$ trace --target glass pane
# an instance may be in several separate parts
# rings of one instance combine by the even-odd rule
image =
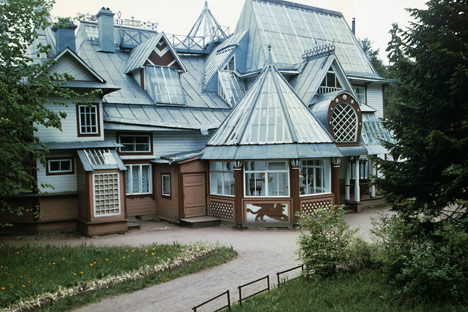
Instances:
[[[145,152],[149,151],[149,145],[147,143],[143,144],[141,144],[137,143],[136,145],[135,143],[135,148],[137,152]]]
[[[49,161],[49,166],[50,164],[49,169],[51,171],[59,171],[60,169],[60,165],[59,161]]]
[[[324,193],[323,168],[318,167],[320,168],[316,168],[315,185],[315,193]]]
[[[133,144],[134,142],[134,137],[124,136],[120,136],[120,143],[125,144],[129,144],[129,143]]]
[[[149,142],[149,138],[145,136],[139,136],[135,137],[136,144],[137,143],[144,144],[148,144]]]
[[[231,188],[233,188],[233,185],[231,183],[231,175],[233,174],[228,173],[224,173],[223,175],[224,191],[223,195],[231,195]]]
[[[126,193],[129,194],[131,193],[131,176],[132,178],[131,166],[125,166],[127,167],[126,178]]]
[[[71,169],[71,161],[67,160],[63,161],[61,161],[61,170],[64,171],[70,171]]]
[[[216,173],[212,172],[210,174],[210,193],[213,194],[217,194],[217,177]],[[214,163],[215,162],[211,162],[210,165]]]
[[[139,187],[140,167],[138,166],[132,166],[132,176],[133,188],[132,192],[135,193],[139,193]]]
[[[333,73],[327,73],[327,86],[330,87],[335,87],[335,74]]]
[[[246,173],[245,176],[246,174],[245,192],[246,196],[265,196],[265,174],[263,173]]]
[[[150,176],[149,173],[149,169],[150,169],[148,165],[144,165],[143,167],[142,165],[142,181],[141,186],[142,184],[142,188],[141,192],[143,193],[147,193],[150,191],[149,186],[149,180]]]
[[[268,165],[268,169],[271,170],[287,170],[287,166],[285,162],[269,162]]]
[[[268,176],[268,196],[287,196],[288,194],[288,174],[286,173],[280,172],[282,173],[269,173]]]
[[[223,188],[222,190],[223,184],[223,174],[221,173],[216,173],[217,177],[217,194],[223,194]]]

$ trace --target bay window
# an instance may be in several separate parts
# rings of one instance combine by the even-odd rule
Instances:
[[[219,161],[210,161],[210,194],[215,195],[221,195],[234,196],[234,183],[235,185],[234,176],[234,167],[233,162]]]
[[[301,161],[299,180],[300,191],[300,195],[310,195],[330,192],[330,177],[331,173],[330,164],[329,160],[319,159],[321,160],[305,160]]]
[[[246,197],[285,197],[289,196],[289,166],[287,161],[245,161],[244,180],[245,189],[244,192]]]
[[[127,169],[126,178],[126,194],[129,195],[152,194],[152,173],[150,164],[130,164],[126,165]]]

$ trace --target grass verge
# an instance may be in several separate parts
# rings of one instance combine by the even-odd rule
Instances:
[[[358,272],[347,274],[342,274],[333,278],[326,279],[314,278],[302,278],[291,282],[267,294],[261,295],[248,300],[241,306],[234,306],[233,311],[277,312],[298,311],[342,311],[371,312],[383,312],[406,311],[410,312],[423,311],[455,311],[466,311],[466,306],[454,303],[442,304],[415,302],[405,302],[395,297],[392,287],[384,283],[384,278],[378,270],[363,270]]]
[[[223,248],[203,247],[197,248],[175,245],[152,245],[136,247],[123,246],[117,247],[104,247],[86,246],[72,247],[64,246],[60,247],[52,246],[39,247],[25,246],[18,248],[1,247],[0,251],[3,257],[0,261],[0,308],[5,308],[35,298],[50,298],[55,300],[47,300],[45,310],[62,311],[86,304],[98,300],[103,297],[136,290],[201,270],[208,267],[223,263],[233,258],[237,253],[229,248]],[[66,295],[54,296],[47,295],[62,291]],[[68,294],[80,294],[77,296],[68,296]]]

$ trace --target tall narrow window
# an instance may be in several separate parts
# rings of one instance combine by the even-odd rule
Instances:
[[[170,174],[162,173],[161,176],[161,192],[162,196],[169,197],[171,196],[171,176]]]
[[[326,193],[330,192],[330,173],[331,175],[329,160],[303,160],[301,163],[299,180],[300,190],[300,195],[310,195],[315,194]]]
[[[78,105],[78,132],[79,136],[99,136],[99,125],[98,106],[94,104],[92,105],[88,105],[82,104],[84,105]]]
[[[127,169],[126,176],[126,191],[127,195],[131,195],[152,194],[152,176],[151,165],[147,164],[132,164],[130,165],[126,165]]]
[[[221,195],[234,196],[234,174],[233,163],[231,162],[212,161],[210,164],[210,193],[214,195]]]

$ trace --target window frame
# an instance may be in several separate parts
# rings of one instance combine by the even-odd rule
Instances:
[[[94,173],[92,174],[93,196],[93,217],[96,218],[113,216],[117,216],[122,214],[121,184],[120,177],[120,173],[118,172],[104,172],[102,173]],[[106,176],[104,175],[111,176],[117,176],[117,180],[118,202],[118,212],[103,214],[97,214],[96,192],[96,176]]]
[[[355,94],[358,100],[360,100],[357,90],[358,89],[362,89],[363,93],[362,92],[363,97],[363,101],[360,101],[359,104],[362,104],[367,105],[367,87],[363,85],[353,85],[352,87]]]
[[[54,175],[73,175],[75,172],[74,162],[74,158],[72,157],[62,157],[60,158],[47,158],[46,161],[47,161],[46,168],[46,174],[47,176]],[[53,161],[69,161],[70,163],[70,170],[66,171],[61,170],[59,171],[52,171],[50,167],[50,162],[52,162]]]
[[[118,147],[118,153],[124,155],[152,155],[153,153],[153,141],[152,134],[137,134],[121,133],[117,135],[117,143],[124,145],[121,142],[121,138],[124,137],[133,137],[135,140],[133,143],[135,147],[136,145],[136,137],[148,137],[149,143],[148,141],[148,145],[149,151],[122,151],[122,147]]]
[[[234,170],[234,166],[233,162],[227,161],[210,161],[209,176],[209,189],[210,195],[220,196],[231,197],[235,197],[235,181]],[[222,178],[222,185],[223,193],[213,193],[212,190],[212,181],[211,175],[213,173],[221,174]],[[225,173],[232,174],[234,181],[233,194],[227,194],[225,193],[224,174],[227,174]],[[216,170],[211,170],[211,164],[214,163],[218,163],[216,162],[227,163],[231,163],[231,165],[232,169],[230,171]],[[224,168],[223,164],[221,168]]]
[[[127,169],[126,176],[127,174],[125,181],[126,181],[126,185],[125,192],[126,196],[152,195],[153,193],[153,184],[152,165],[147,163],[128,163],[124,165]],[[139,172],[140,172],[138,177],[139,181],[139,191],[143,190],[142,189],[142,168],[143,166],[147,166],[149,167],[148,172],[148,192],[140,192],[134,193],[133,190],[134,181],[133,180],[133,167],[138,167],[140,168]],[[127,181],[127,177],[130,177],[129,181],[131,181],[131,182],[130,186]],[[127,192],[127,188],[131,190],[131,194]]]
[[[161,172],[161,197],[170,198],[172,197],[171,177],[171,173],[167,172]],[[165,177],[166,179],[166,184],[168,179],[168,181],[169,193],[165,193],[164,191],[165,181]]]
[[[286,160],[249,160],[244,162],[244,171],[243,176],[244,190],[243,190],[245,198],[287,198],[291,196],[290,175],[290,171],[289,162]],[[272,196],[268,195],[269,191],[268,183],[267,178],[269,173],[287,173],[287,195]],[[247,174],[258,174],[264,174],[265,188],[265,196],[259,196],[247,195]],[[248,170],[246,169],[249,162],[265,162],[265,169],[260,169]],[[286,165],[286,169],[282,170],[274,170],[268,169],[268,165],[273,162],[281,162]]]
[[[302,177],[301,172],[304,167],[303,162],[306,161],[314,161],[321,160],[323,165],[322,170],[323,168],[323,181],[322,181],[326,190],[325,192],[317,193],[304,194],[300,194],[300,189],[299,191],[300,197],[320,196],[330,194],[332,194],[331,187],[332,182],[331,177],[331,164],[329,159],[323,159],[317,158],[319,159],[301,159],[300,162],[299,179],[303,178]],[[315,182],[316,182],[315,175],[315,168],[319,168],[319,166],[311,165],[313,166],[305,166],[305,168],[314,168],[314,177],[313,188],[315,191],[316,187]],[[327,183],[327,174],[328,176],[328,186]],[[300,180],[299,182],[299,188],[300,186]]]
[[[76,118],[77,120],[77,133],[78,137],[97,137],[101,135],[100,110],[100,105],[97,103],[91,103],[89,104],[78,104],[76,105],[77,109],[76,108],[77,114]],[[82,123],[81,116],[81,108],[83,107],[90,108],[90,107],[95,109],[96,132],[90,133],[86,132],[84,134],[81,130]]]

